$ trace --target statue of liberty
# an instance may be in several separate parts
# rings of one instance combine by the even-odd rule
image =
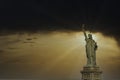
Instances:
[[[87,37],[84,27],[84,23],[82,26],[82,28],[85,38],[86,44],[85,48],[86,46],[86,52],[87,62],[87,66],[96,66],[96,53],[97,47],[97,43],[93,40],[92,35],[90,32]]]

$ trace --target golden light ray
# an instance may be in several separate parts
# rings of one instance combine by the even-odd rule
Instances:
[[[65,53],[61,53],[63,54],[54,59],[54,61],[51,61],[49,65],[50,66],[47,66],[42,69],[43,71],[42,72],[44,73],[49,71],[55,66],[58,64],[59,64],[60,60],[61,61],[71,54],[73,54],[71,52],[75,50],[77,48],[78,48],[79,45],[71,45],[71,47],[65,51],[63,52]],[[56,54],[57,54],[57,53],[56,52]]]

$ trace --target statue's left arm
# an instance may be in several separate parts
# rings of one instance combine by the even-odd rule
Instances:
[[[97,42],[95,42],[95,50],[99,49],[98,48]]]

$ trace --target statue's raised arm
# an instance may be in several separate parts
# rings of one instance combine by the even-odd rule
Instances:
[[[84,34],[85,38],[86,40],[87,38],[87,37],[84,27],[85,27],[84,23],[82,26],[82,30]]]

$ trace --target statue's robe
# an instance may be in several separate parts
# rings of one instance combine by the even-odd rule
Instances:
[[[87,61],[87,65],[96,65],[96,52],[97,46],[96,42],[92,39],[88,38],[84,39],[86,40],[86,51]]]

